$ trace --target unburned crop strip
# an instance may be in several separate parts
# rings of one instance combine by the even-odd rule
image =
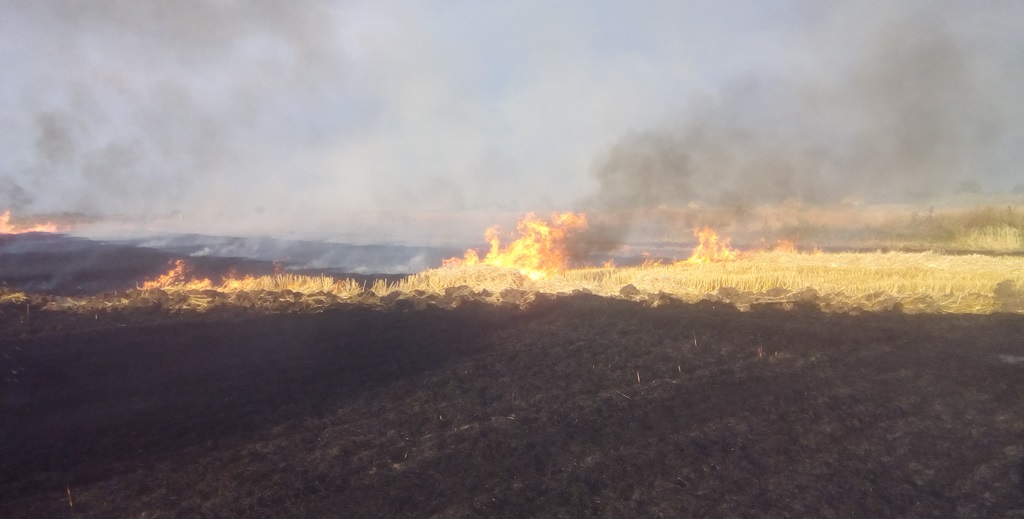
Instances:
[[[608,297],[624,297],[657,305],[667,298],[693,302],[705,299],[727,302],[743,309],[759,303],[786,304],[810,302],[827,311],[882,310],[900,309],[909,312],[988,313],[995,311],[1020,312],[1024,281],[1024,257],[967,255],[955,256],[929,252],[813,253],[774,251],[743,254],[731,261],[572,269],[556,272],[540,279],[531,279],[515,269],[486,265],[450,265],[413,274],[392,283],[381,279],[367,285],[347,278],[286,274],[225,280],[222,284],[198,289],[190,281],[103,298],[106,308],[126,307],[146,298],[170,308],[202,310],[220,304],[252,304],[262,308],[323,308],[337,302],[388,306],[402,299],[445,305],[457,304],[471,293],[476,300],[527,305],[534,294],[567,294],[581,291]],[[75,308],[81,305],[72,298],[66,298],[52,308]]]

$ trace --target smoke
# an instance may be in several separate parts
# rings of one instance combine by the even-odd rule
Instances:
[[[835,159],[843,181],[837,188],[868,198],[920,197],[949,192],[954,183],[977,174],[972,169],[984,164],[985,157],[992,154],[1006,134],[1008,125],[1021,123],[1007,118],[1020,115],[1005,110],[1008,99],[1003,98],[999,78],[991,78],[966,43],[959,40],[936,20],[910,19],[887,26],[878,35],[876,48],[859,62],[847,79],[848,87],[834,92],[826,91],[821,97],[826,100],[825,112],[841,114],[840,122],[849,120],[850,132],[844,136],[849,145],[845,155]]]
[[[26,190],[12,179],[4,177],[0,177],[0,204],[4,207],[19,211],[31,203],[32,199]]]
[[[323,2],[238,2],[234,1],[138,2],[122,0],[58,2],[3,2],[1,54],[5,67],[2,122],[9,132],[2,142],[5,157],[0,173],[32,193],[36,211],[76,211],[94,214],[138,214],[200,209],[213,201],[233,203],[224,193],[249,194],[236,168],[258,177],[261,190],[276,166],[287,170],[289,152],[300,154],[299,139],[316,132],[316,121],[310,121],[297,95],[309,96],[311,105],[324,100],[333,78],[343,73],[342,58],[332,49],[331,13]],[[259,156],[271,138],[279,145],[271,156]],[[299,124],[286,129],[272,127],[290,119]],[[19,198],[18,191],[4,189],[5,198]]]
[[[994,51],[994,47],[1008,42],[988,34],[982,21],[1022,10],[1007,4],[990,4],[969,14],[959,4],[927,3],[879,20],[859,19],[854,9],[836,9],[829,20],[802,39],[807,47],[825,53],[824,62],[799,70],[769,72],[735,79],[716,94],[691,101],[687,116],[654,129],[628,133],[611,146],[592,169],[598,190],[580,203],[587,210],[613,214],[580,241],[593,242],[598,250],[616,246],[628,235],[636,211],[690,205],[734,208],[737,215],[758,204],[785,202],[829,204],[848,199],[876,202],[910,201],[951,194],[955,185],[965,179],[1006,180],[1006,172],[1019,166],[998,162],[1002,153],[1021,143],[1024,127],[1020,82],[1024,55]]]
[[[756,1],[608,3],[531,1],[497,4],[453,1],[441,7],[390,1],[341,0],[257,1],[0,0],[0,204],[21,212],[72,212],[142,221],[179,221],[184,232],[306,231],[312,228],[432,241],[444,226],[475,222],[463,235],[479,236],[489,215],[579,209],[616,216],[593,215],[594,243],[616,244],[629,234],[629,211],[696,203],[730,208],[789,200],[828,203],[851,196],[867,200],[905,200],[941,194],[968,178],[990,191],[1018,184],[1024,139],[1024,61],[1018,35],[1024,4],[998,0],[970,5],[947,1],[763,2]]]

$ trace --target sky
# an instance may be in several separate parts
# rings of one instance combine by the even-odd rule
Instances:
[[[77,213],[135,218],[194,217],[199,227],[223,225],[343,225],[348,214],[554,211],[687,204],[757,204],[795,199],[830,204],[848,198],[888,201],[943,195],[970,179],[987,191],[1008,191],[1024,183],[1024,52],[1019,35],[1024,3],[1017,1],[643,1],[484,1],[178,0],[0,0],[0,207],[23,213]]]

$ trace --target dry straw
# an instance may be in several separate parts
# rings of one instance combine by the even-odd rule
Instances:
[[[745,254],[735,261],[699,264],[664,264],[619,268],[589,268],[568,270],[537,280],[530,280],[515,270],[485,265],[443,267],[414,274],[393,283],[379,280],[367,286],[348,279],[337,280],[328,276],[304,276],[285,274],[227,281],[212,290],[229,293],[260,291],[271,293],[287,291],[303,294],[330,294],[343,300],[354,299],[371,292],[379,298],[395,293],[444,295],[447,288],[466,286],[478,293],[485,291],[494,297],[509,288],[555,294],[585,290],[601,296],[619,297],[623,286],[632,285],[642,294],[669,294],[683,300],[694,301],[711,296],[726,288],[745,293],[792,292],[811,288],[823,296],[823,301],[835,308],[875,308],[878,301],[898,301],[905,311],[964,313],[989,313],[999,308],[994,292],[997,283],[1009,282],[1015,287],[1024,287],[1024,257],[970,255],[952,256],[932,252],[812,253],[774,251]],[[188,283],[163,288],[167,291],[190,290]]]

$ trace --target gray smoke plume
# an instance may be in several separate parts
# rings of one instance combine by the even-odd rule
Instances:
[[[253,163],[268,162],[268,168],[281,157],[252,159],[264,137],[262,125],[291,118],[304,122],[274,136],[284,149],[298,137],[307,138],[317,122],[305,119],[306,106],[276,97],[282,92],[305,95],[315,103],[330,92],[330,81],[341,73],[341,56],[332,49],[331,13],[324,2],[215,1],[147,2],[112,0],[57,2],[23,2],[11,0],[0,3],[4,36],[0,51],[11,68],[6,82],[4,127],[29,130],[10,133],[3,142],[5,150],[32,149],[35,155],[4,161],[0,174],[21,180],[20,187],[37,194],[38,209],[98,213],[161,213],[209,202],[219,192],[247,193],[231,166],[249,168],[254,174],[267,175],[251,167]],[[25,197],[12,181],[0,189],[10,205],[25,204]]]
[[[1018,53],[1010,71],[996,71],[977,40],[979,27],[960,27],[950,21],[958,10],[955,4],[945,16],[934,9],[915,11],[859,36],[848,57],[838,52],[826,74],[817,69],[804,75],[763,75],[736,81],[717,96],[697,102],[686,119],[673,124],[624,136],[600,159],[592,172],[599,188],[580,205],[596,213],[615,212],[616,218],[604,220],[581,241],[594,243],[596,249],[612,247],[629,235],[631,211],[696,203],[713,207],[746,207],[789,200],[822,204],[834,203],[848,197],[875,202],[908,201],[950,193],[957,182],[983,175],[1001,151],[1024,134],[1021,89],[1016,86],[1024,60]]]
[[[880,0],[763,2],[758,0],[613,2],[446,2],[442,7],[398,0],[33,0],[0,0],[0,204],[20,212],[79,212],[104,218],[201,233],[357,233],[378,241],[390,232],[426,243],[461,225],[451,241],[473,236],[510,214],[585,209],[592,215],[593,243],[618,244],[628,233],[630,212],[694,204],[738,208],[793,199],[826,204],[850,196],[870,200],[903,200],[948,192],[960,181],[975,180],[984,192],[1019,185],[1024,136],[1024,59],[1018,39],[1024,4],[1018,1]]]

